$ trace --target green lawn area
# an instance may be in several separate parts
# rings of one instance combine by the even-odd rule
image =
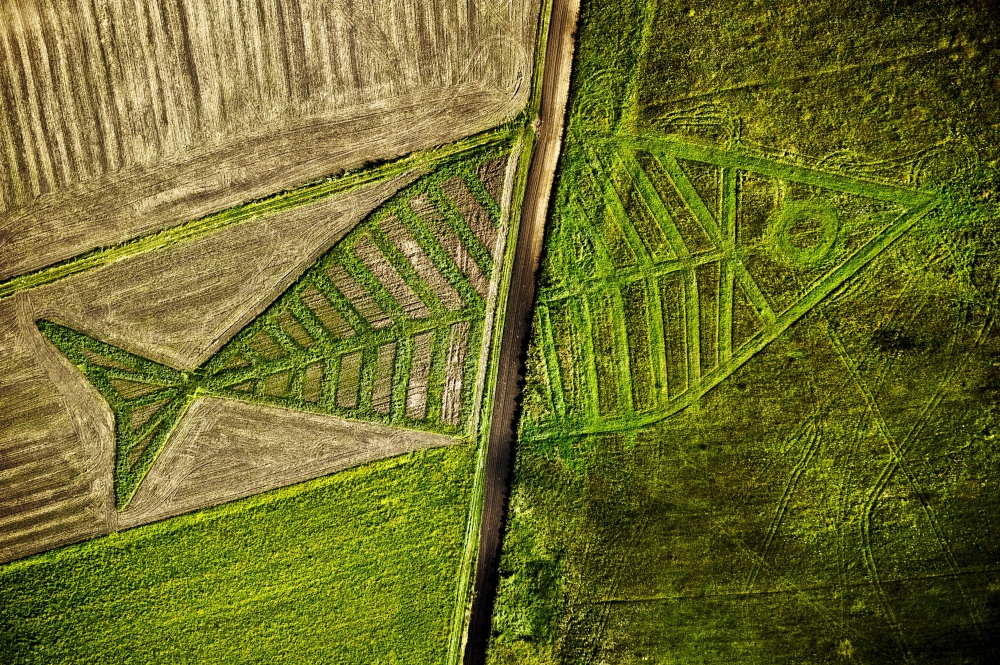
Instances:
[[[1000,83],[996,12],[956,2],[649,2],[584,0],[572,83],[569,124],[548,226],[489,659],[493,665],[616,664],[988,663],[1000,658],[1000,504],[997,391],[1000,386],[1000,335],[994,322],[1000,266],[1000,109],[993,101]]]
[[[454,609],[473,469],[474,448],[465,445],[410,454],[36,556],[0,567],[0,661],[3,665],[70,663],[211,663],[437,663],[444,662]]]

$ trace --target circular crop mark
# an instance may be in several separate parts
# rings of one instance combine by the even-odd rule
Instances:
[[[804,266],[816,266],[826,259],[836,242],[840,227],[837,212],[830,204],[813,200],[788,200],[769,222],[768,234],[774,251],[783,258]]]

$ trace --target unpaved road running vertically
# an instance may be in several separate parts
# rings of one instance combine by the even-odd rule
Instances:
[[[485,662],[497,585],[502,532],[508,504],[512,455],[518,415],[517,400],[523,386],[525,356],[529,338],[544,229],[562,141],[580,0],[553,0],[542,82],[540,112],[536,123],[537,139],[529,170],[502,338],[484,481],[484,499],[472,606],[464,658],[464,665],[481,665]]]

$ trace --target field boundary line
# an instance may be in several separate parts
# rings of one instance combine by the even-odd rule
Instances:
[[[481,414],[492,413],[499,372],[499,359],[510,289],[513,279],[513,266],[520,232],[522,211],[530,166],[535,152],[536,136],[531,125],[524,125],[514,144],[513,153],[519,151],[507,218],[506,240],[501,271],[507,278],[499,281],[492,314],[485,317],[486,321],[492,320],[492,331],[483,330],[481,344],[489,343],[489,349],[481,348],[479,353],[488,352],[489,358],[477,380],[476,390],[481,392],[473,415],[476,434],[475,466],[467,512],[462,557],[456,582],[455,603],[445,661],[446,665],[458,665],[463,658],[471,619],[474,595],[472,589],[478,561],[482,515],[484,507],[488,452],[492,418],[482,418]],[[547,25],[547,13],[541,20]],[[505,220],[501,219],[498,228],[502,228]],[[551,0],[547,0],[546,7],[551,7]]]
[[[697,144],[675,135],[641,136],[623,136],[608,134],[592,139],[612,145],[626,145],[635,150],[647,150],[651,148],[666,151],[674,158],[705,162],[724,168],[736,168],[763,175],[841,191],[847,193],[910,206],[926,203],[931,196],[924,192],[855,177],[827,172],[808,166],[798,165],[761,157],[742,151]]]

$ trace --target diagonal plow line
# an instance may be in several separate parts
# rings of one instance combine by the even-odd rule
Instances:
[[[760,554],[759,559],[745,585],[743,593],[750,594],[754,587],[764,561],[767,556],[786,513],[792,496],[805,469],[816,453],[821,438],[819,428],[815,421],[820,409],[804,421],[793,435],[794,439],[798,441],[807,440],[800,457],[791,472],[774,515],[768,528],[763,548]]]
[[[868,571],[870,578],[887,619],[893,629],[897,643],[903,651],[904,659],[908,662],[913,662],[912,655],[894,609],[885,590],[871,544],[870,521],[863,516],[861,534],[862,541],[861,552],[865,567]],[[852,380],[858,384],[861,378],[855,375],[856,369],[848,359],[844,350],[838,338],[834,343],[838,354],[852,373]],[[872,419],[877,420],[875,412],[869,405],[868,412],[872,414]],[[861,391],[866,391],[858,386]]]
[[[869,510],[874,504],[874,499],[870,496],[862,510],[861,531],[861,553],[865,567],[868,571],[880,603],[895,631],[897,636],[897,642],[907,658],[909,657],[907,643],[898,624],[895,613],[888,599],[888,595],[883,586],[877,563],[871,549],[870,514]],[[838,546],[839,569],[841,579],[846,580],[844,565],[844,550],[846,546],[844,540],[843,529],[839,528],[840,535]],[[846,473],[841,479],[840,502],[843,507],[843,518],[847,519],[846,496]],[[862,433],[864,421],[859,419],[858,426],[855,431],[853,448],[856,452]],[[901,305],[898,298],[891,311],[882,321],[884,322],[893,320]],[[821,316],[829,323],[829,319],[824,311],[820,310]],[[866,358],[860,361],[859,365],[868,362]],[[847,619],[842,619],[842,626]]]
[[[901,455],[906,454],[912,441],[921,433],[926,426],[929,414],[936,409],[942,399],[944,390],[951,382],[968,360],[972,353],[972,349],[978,348],[982,340],[992,327],[993,321],[990,316],[979,331],[970,349],[955,365],[949,373],[939,384],[932,399],[927,402],[916,420],[900,444]],[[894,460],[884,467],[864,506],[863,520],[863,529],[869,530],[874,507],[892,476],[902,463]],[[961,580],[956,580],[975,626],[980,640],[984,640],[982,619],[969,597]],[[940,543],[954,573],[958,574],[958,563],[945,537]]]
[[[570,199],[570,211],[574,228],[577,232],[586,237],[592,242],[597,254],[595,261],[608,274],[613,275],[618,272],[611,257],[609,250],[600,234],[592,232],[596,227],[595,221],[587,210],[585,205],[580,201],[578,196],[574,193]],[[579,223],[582,219],[586,223]]]

